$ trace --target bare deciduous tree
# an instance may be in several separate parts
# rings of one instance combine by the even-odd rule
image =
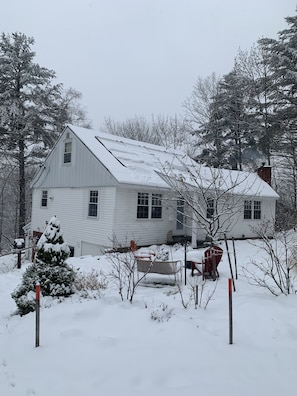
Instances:
[[[199,128],[210,120],[212,113],[211,109],[214,99],[218,93],[218,87],[220,79],[214,72],[209,77],[203,78],[199,76],[196,81],[193,88],[192,93],[185,101],[183,105],[186,111],[185,117],[191,131],[197,131]]]
[[[108,255],[108,258],[111,262],[112,269],[109,275],[111,279],[115,284],[121,297],[122,301],[127,300],[132,303],[137,289],[140,283],[144,278],[151,268],[149,266],[146,273],[143,273],[140,277],[137,271],[137,261],[134,255],[130,252],[125,253],[113,252]],[[153,262],[150,264],[153,265]]]
[[[255,230],[257,232],[259,239],[253,243],[265,252],[266,256],[264,259],[258,258],[251,261],[251,263],[243,268],[244,274],[251,284],[267,289],[274,295],[284,294],[287,295],[295,291],[295,282],[297,263],[296,237],[294,232],[285,231],[274,234],[274,239],[268,237],[268,231],[269,224],[264,221],[262,225],[259,229]]]
[[[122,122],[115,122],[110,118],[106,118],[103,130],[108,133],[140,141],[172,148],[178,148],[182,147],[188,150],[193,146],[191,136],[184,121],[180,118],[176,116],[172,117],[168,117],[159,115],[157,116],[152,116],[151,121],[147,121],[144,117],[135,117]]]
[[[253,186],[253,181],[248,179],[248,173],[237,171],[232,171],[224,169],[210,168],[195,164],[186,163],[184,160],[180,160],[183,171],[180,175],[173,172],[170,164],[164,165],[160,176],[163,177],[170,186],[172,190],[167,202],[175,205],[177,200],[182,200],[184,204],[182,208],[182,213],[177,213],[177,219],[179,214],[185,226],[192,229],[192,236],[199,229],[203,231],[204,237],[213,244],[217,239],[222,239],[224,234],[229,232],[238,220],[238,217],[243,209],[243,197]],[[192,244],[195,244],[196,240],[192,240]]]

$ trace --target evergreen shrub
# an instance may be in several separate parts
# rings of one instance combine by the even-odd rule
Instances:
[[[11,295],[15,301],[20,315],[24,315],[35,310],[35,292],[36,284],[40,283],[41,295],[45,296],[60,297],[67,297],[74,293],[74,284],[76,273],[65,261],[69,256],[70,252],[68,245],[64,242],[60,227],[60,222],[54,215],[49,222],[37,245],[36,258],[35,263],[31,264],[26,270],[23,275],[22,282]]]

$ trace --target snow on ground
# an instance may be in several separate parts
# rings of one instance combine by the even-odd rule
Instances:
[[[22,266],[22,270],[12,269],[14,257],[0,258],[0,394],[4,396],[63,396],[164,395],[198,394],[206,396],[223,395],[233,396],[294,395],[297,387],[295,378],[297,350],[297,295],[274,297],[267,291],[253,286],[241,275],[241,266],[250,262],[252,258],[259,258],[263,253],[247,241],[237,241],[236,249],[239,274],[233,299],[234,345],[229,345],[228,326],[228,287],[229,268],[226,252],[219,266],[220,276],[215,293],[206,308],[200,307],[196,308],[193,299],[187,309],[183,308],[176,286],[146,284],[139,287],[132,304],[121,301],[117,290],[111,282],[98,299],[84,299],[77,295],[60,302],[50,303],[42,301],[40,347],[35,349],[35,312],[22,317],[14,315],[15,304],[10,295],[20,281],[22,273],[28,264]],[[110,263],[105,256],[68,259],[70,264],[86,272],[94,268],[110,273]],[[205,304],[215,285],[210,279],[203,294],[201,305]],[[174,258],[183,258],[183,249],[173,251]],[[151,275],[148,280],[164,281],[164,276]],[[193,281],[188,270],[188,286]],[[185,300],[190,287],[184,288]]]

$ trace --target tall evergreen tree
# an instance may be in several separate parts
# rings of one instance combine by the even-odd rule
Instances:
[[[200,138],[202,137],[201,143],[207,145],[198,158],[211,166],[223,166],[241,170],[244,162],[243,155],[245,151],[253,145],[249,131],[249,102],[250,100],[248,79],[240,75],[234,70],[226,75],[219,81],[217,93],[213,99],[210,108],[210,114],[208,122],[201,126],[198,131]]]
[[[250,139],[248,118],[249,98],[249,83],[247,79],[239,75],[235,69],[227,75],[226,74],[220,84],[220,90],[217,99],[220,109],[221,122],[224,129],[225,129],[226,139],[229,143],[229,157],[228,161],[232,168],[242,170],[243,160],[243,153],[246,148],[250,147]]]
[[[271,156],[275,149],[278,134],[278,130],[275,126],[276,120],[276,103],[275,98],[273,73],[271,67],[271,54],[260,41],[257,46],[253,46],[250,51],[242,51],[240,50],[235,60],[235,66],[237,73],[249,82],[249,94],[250,98],[249,105],[248,114],[250,137],[254,144],[254,159],[261,158],[267,161],[268,165],[271,165]]]
[[[2,33],[0,43],[0,140],[1,148],[6,150],[14,160],[18,168],[19,188],[18,198],[19,206],[19,224],[18,228],[19,236],[23,235],[23,227],[26,222],[26,164],[30,162],[52,143],[54,138],[52,126],[58,113],[57,102],[61,95],[61,85],[52,85],[55,74],[52,70],[44,68],[33,62],[35,55],[31,48],[34,43],[34,39],[18,32],[8,36]]]
[[[293,209],[297,210],[297,162],[296,158],[297,154],[297,15],[294,16],[285,18],[288,28],[278,33],[278,39],[272,39],[266,38],[259,41],[270,55],[270,65],[273,75],[273,84],[272,84],[275,106],[274,112],[275,116],[274,128],[278,138],[275,145],[275,154],[280,158],[279,167],[282,167],[283,182],[287,188],[291,184],[291,191],[290,195],[293,196]]]
[[[228,166],[228,153],[229,149],[228,144],[226,137],[226,133],[221,117],[221,110],[218,101],[218,94],[213,98],[213,102],[209,106],[209,117],[207,122],[203,123],[198,130],[198,139],[199,143],[202,148],[201,152],[196,158],[198,161],[204,163],[209,166],[217,168],[224,167]]]

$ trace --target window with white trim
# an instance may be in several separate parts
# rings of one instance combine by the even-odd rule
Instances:
[[[254,219],[258,219],[257,220],[261,219],[261,201],[254,201]]]
[[[149,194],[147,193],[138,193],[137,215],[137,218],[148,218],[149,216]]]
[[[244,219],[251,219],[260,220],[261,218],[261,201],[244,200]]]
[[[151,218],[162,218],[162,194],[157,194],[153,193],[151,203],[152,201],[151,210]]]
[[[162,217],[162,194],[152,193],[153,194],[140,192],[138,193],[137,204],[137,218],[140,219],[149,219],[147,218],[156,219],[161,219]]]
[[[66,141],[64,144],[64,156],[63,161],[66,165],[66,163],[71,163],[72,147],[72,142],[70,141]]]
[[[41,201],[41,207],[47,207],[48,197],[48,192],[47,190],[43,190],[42,192]]]
[[[88,216],[91,217],[97,217],[98,215],[98,190],[91,190],[89,193],[89,197],[88,212]]]

